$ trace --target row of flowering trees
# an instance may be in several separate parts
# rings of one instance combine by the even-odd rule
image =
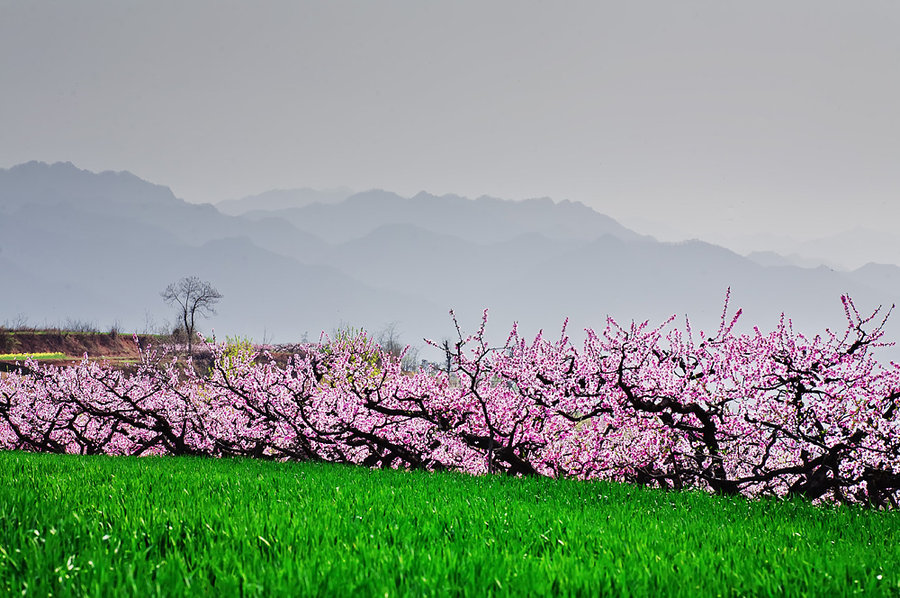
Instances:
[[[503,348],[490,347],[485,338],[486,313],[479,331],[444,344],[449,370],[401,372],[400,360],[386,353],[363,333],[309,346],[284,363],[263,352],[212,347],[215,365],[202,375],[147,350],[137,371],[127,373],[90,360],[66,369],[27,363],[27,372],[0,378],[0,448],[90,454],[248,456],[271,459],[312,460],[382,467],[616,480],[675,489],[696,488],[734,496],[801,495],[813,500],[897,508],[900,491],[900,367],[877,363],[871,350],[882,345],[884,314],[861,315],[845,297],[846,330],[809,338],[795,332],[785,318],[774,331],[739,334],[725,314],[715,335],[694,334],[687,326],[608,323],[602,331],[586,330],[585,342],[575,345],[563,332],[559,339],[523,338],[514,326]]]

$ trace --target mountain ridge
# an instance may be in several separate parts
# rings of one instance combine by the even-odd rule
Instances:
[[[263,210],[232,217],[207,204],[190,204],[174,196],[168,188],[144,181],[129,173],[95,174],[64,163],[49,165],[30,163],[19,169],[0,170],[0,279],[20,294],[0,294],[0,322],[34,306],[28,317],[40,320],[68,311],[70,318],[106,316],[138,330],[147,313],[158,319],[167,312],[158,292],[177,277],[192,274],[210,279],[225,295],[218,314],[203,325],[258,338],[264,329],[281,341],[294,341],[302,330],[315,334],[345,323],[374,330],[396,321],[410,340],[451,336],[455,333],[446,312],[453,307],[465,325],[477,325],[483,308],[491,308],[492,329],[504,334],[515,320],[523,331],[557,327],[568,316],[577,327],[603,327],[609,315],[623,321],[666,318],[673,313],[688,314],[701,328],[717,324],[726,290],[732,288],[732,307],[744,307],[750,324],[771,322],[786,310],[809,332],[841,325],[840,294],[852,293],[860,306],[895,303],[900,297],[900,267],[872,265],[849,272],[760,263],[703,240],[664,244],[629,229],[581,203],[539,198],[519,201],[421,193],[406,198],[385,190],[364,191],[330,204],[315,202],[300,208]],[[27,174],[10,183],[10,171]]]

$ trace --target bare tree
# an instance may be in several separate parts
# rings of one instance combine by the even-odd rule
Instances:
[[[399,357],[402,353],[405,346],[401,341],[398,322],[394,321],[387,324],[377,336],[377,341],[383,350],[395,357]]]
[[[402,342],[399,330],[399,323],[395,321],[387,324],[377,336],[377,340],[382,350],[396,358],[402,357],[401,367],[406,371],[415,371],[418,367],[418,356],[419,352],[418,348],[406,345]]]
[[[192,343],[195,330],[195,321],[198,316],[207,316],[215,313],[214,305],[222,298],[221,294],[209,281],[202,281],[196,276],[188,276],[168,285],[161,295],[167,304],[178,306],[180,319],[182,320],[188,340],[188,353],[192,355]]]

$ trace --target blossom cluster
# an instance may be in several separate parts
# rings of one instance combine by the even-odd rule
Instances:
[[[636,323],[623,326],[610,318],[602,331],[586,329],[583,343],[571,342],[564,324],[560,338],[524,338],[515,326],[502,347],[490,347],[485,334],[487,312],[478,331],[438,345],[446,354],[447,367],[404,373],[400,358],[383,350],[364,332],[297,348],[290,360],[276,359],[263,349],[235,351],[209,343],[213,366],[202,373],[150,348],[143,350],[141,364],[128,372],[86,359],[76,366],[58,367],[27,361],[22,372],[0,377],[0,448],[78,454],[248,456],[267,459],[321,461],[381,467],[613,480],[674,489],[690,488],[749,497],[800,495],[819,502],[856,503],[896,509],[900,493],[900,366],[878,363],[872,351],[881,345],[886,317],[879,311],[864,317],[849,298],[842,298],[848,325],[840,334],[829,331],[811,338],[794,331],[786,317],[772,332],[737,333],[726,309],[714,335],[696,334],[687,325]]]

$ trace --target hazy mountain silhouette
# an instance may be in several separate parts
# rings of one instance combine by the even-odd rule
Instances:
[[[453,333],[447,310],[453,307],[467,330],[476,327],[483,308],[491,308],[491,327],[500,342],[515,319],[525,331],[556,330],[567,316],[574,336],[585,326],[602,327],[608,314],[627,322],[633,319],[661,321],[673,314],[690,314],[697,330],[717,325],[726,289],[732,287],[732,308],[745,308],[744,326],[772,327],[785,311],[803,331],[816,332],[844,325],[839,295],[850,292],[863,310],[900,298],[900,267],[869,265],[852,272],[797,267],[773,254],[749,259],[715,245],[699,242],[661,243],[632,231],[579,203],[547,200],[508,201],[419,194],[409,199],[383,190],[359,193],[341,201],[228,216],[209,205],[191,205],[175,197],[166,187],[150,184],[128,173],[91,173],[67,164],[29,163],[0,172],[0,323],[24,313],[34,323],[71,318],[140,329],[148,313],[158,321],[172,316],[158,292],[180,276],[195,274],[214,283],[224,295],[218,315],[203,324],[205,330],[285,341],[296,340],[306,331],[313,337],[342,323],[376,330],[390,322],[398,322],[405,339],[418,344],[423,336],[439,339]]]
[[[101,222],[122,224],[122,220],[145,232],[149,227],[166,236],[169,243],[173,238],[184,244],[198,245],[224,237],[247,236],[260,246],[281,253],[302,258],[317,254],[326,246],[317,236],[300,232],[282,219],[262,218],[251,221],[222,214],[209,204],[191,204],[175,197],[169,188],[147,182],[128,172],[105,172],[97,174],[77,168],[70,163],[51,164],[31,162],[5,170],[0,169],[0,208],[11,218],[20,210],[20,217],[28,217],[28,213],[42,207],[46,209],[39,220],[46,223],[57,219],[63,228],[71,214],[54,216],[51,210],[64,207],[69,210],[77,210],[83,217],[72,231],[87,239],[102,239],[117,232],[102,230]]]
[[[730,246],[736,246],[750,258],[764,265],[772,265],[774,255],[786,258],[790,264],[808,267],[823,265],[846,271],[857,269],[869,263],[887,263],[900,264],[900,237],[895,233],[863,228],[856,228],[807,240],[794,239],[781,235],[753,235],[734,239]]]
[[[772,251],[755,251],[745,255],[748,259],[762,266],[795,266],[805,268],[815,268],[824,265],[828,266],[822,259],[810,258],[802,256],[796,253],[783,254]]]
[[[453,195],[436,196],[421,192],[410,199],[380,189],[354,194],[342,202],[330,205],[315,204],[300,208],[269,211],[266,215],[283,217],[299,229],[315,234],[324,235],[334,244],[362,237],[380,227],[395,224],[412,225],[433,233],[454,236],[477,243],[487,243],[511,239],[526,233],[539,233],[556,240],[590,240],[607,233],[624,239],[637,240],[642,236],[622,226],[614,220],[577,202],[564,201],[556,203],[547,198],[514,201],[483,197],[473,200]],[[263,215],[257,211],[252,217]]]
[[[845,269],[855,269],[863,266],[868,263],[876,262],[900,264],[900,237],[895,233],[889,233],[867,229],[858,228],[833,235],[801,243],[795,247],[795,252],[802,255],[819,255]]]
[[[624,322],[634,319],[660,321],[671,315],[689,314],[695,324],[708,330],[717,324],[726,290],[731,287],[733,309],[744,309],[743,325],[770,328],[776,324],[782,311],[792,318],[799,329],[813,332],[843,324],[840,294],[851,293],[862,308],[882,302],[889,289],[879,289],[828,268],[764,267],[726,249],[697,241],[678,243],[639,242],[631,244],[607,235],[590,244],[551,260],[535,263],[533,276],[542,281],[532,291],[538,294],[533,305],[555,303],[576,322],[596,326],[609,314]],[[586,302],[576,293],[559,293],[567,285],[592,297]],[[510,284],[509,289],[519,288],[530,279],[528,275]],[[897,297],[899,289],[895,287],[891,292]]]
[[[323,262],[339,269],[370,286],[418,294],[432,303],[478,314],[486,307],[494,306],[501,290],[505,290],[512,280],[527,276],[536,262],[560,255],[584,245],[583,241],[555,241],[537,233],[522,234],[510,240],[487,243],[477,243],[455,236],[437,233],[409,224],[393,224],[382,226],[363,237],[340,244],[323,256]]]
[[[897,302],[897,297],[900,292],[900,267],[892,264],[882,264],[870,263],[862,267],[847,274],[850,279],[859,283],[880,291],[883,298],[881,300],[890,303]]]
[[[367,286],[328,266],[310,265],[260,247],[256,242],[281,247],[284,253],[314,254],[301,247],[322,248],[325,244],[280,220],[246,221],[223,215],[210,206],[195,206],[174,198],[166,188],[148,184],[131,175],[95,175],[66,164],[32,164],[0,172],[0,185],[14,181],[0,190],[3,209],[0,224],[0,280],[4,281],[4,292],[0,294],[0,323],[23,314],[33,323],[83,319],[105,326],[117,321],[125,327],[139,329],[149,311],[157,322],[171,315],[160,299],[159,291],[178,277],[195,273],[212,281],[228,299],[206,327],[218,326],[220,333],[249,334],[261,339],[264,328],[274,340],[296,340],[305,331],[315,334],[344,322],[365,322],[374,327],[402,318],[421,327],[428,305],[425,300]]]
[[[77,168],[69,162],[50,164],[34,161],[0,170],[0,210],[9,211],[25,206],[40,204],[76,203],[82,205],[114,199],[117,204],[134,206],[145,204],[158,208],[180,202],[169,188],[147,182],[128,172],[111,172],[95,173]]]
[[[224,214],[233,215],[241,215],[258,211],[270,211],[304,207],[314,203],[332,204],[342,201],[354,193],[348,188],[341,188],[329,190],[318,190],[307,188],[299,189],[273,190],[237,199],[224,200],[215,204],[216,208]]]

